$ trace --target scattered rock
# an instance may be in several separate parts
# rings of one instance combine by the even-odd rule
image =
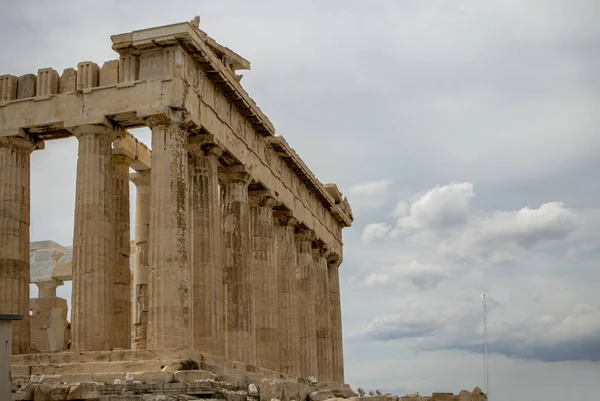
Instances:
[[[309,397],[311,401],[323,401],[328,399],[335,398],[335,397],[332,391],[328,390],[322,390],[318,391],[310,392]]]
[[[167,395],[155,394],[147,394],[142,396],[141,400],[144,401],[178,401],[178,397],[176,396]]]
[[[317,380],[314,376],[311,376],[307,377],[307,382],[312,386],[316,386],[317,384]]]
[[[100,398],[100,394],[97,387],[98,387],[97,383],[91,382],[82,382],[71,385],[68,393],[65,400],[85,400],[98,399]]]
[[[365,395],[365,390],[362,388],[358,388],[357,391],[360,397],[364,397]]]
[[[256,385],[254,383],[250,383],[248,387],[248,395],[254,397],[258,397],[259,395],[258,389]]]
[[[180,383],[184,383],[193,382],[197,380],[216,380],[216,374],[207,371],[199,370],[181,370],[174,372],[174,378],[175,382]]]

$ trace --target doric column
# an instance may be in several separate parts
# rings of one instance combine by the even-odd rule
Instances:
[[[188,148],[189,152],[191,234],[190,238],[191,268],[191,291],[192,307],[191,311],[192,325],[192,348],[197,351],[221,357],[225,357],[224,309],[223,304],[224,300],[223,279],[221,260],[221,246],[222,242],[218,179],[218,159],[222,152],[221,148],[211,145],[201,145],[200,138],[192,137]]]
[[[0,314],[15,314],[23,316],[23,320],[13,322],[12,354],[28,353],[30,340],[29,303],[29,281],[30,277],[29,248],[30,222],[30,154],[35,148],[34,143],[28,139],[17,137],[1,137],[0,142]]]
[[[275,239],[277,255],[277,300],[279,351],[280,372],[296,377],[300,377],[300,339],[298,319],[298,311],[296,275],[296,249],[294,237],[294,232],[297,220],[291,216],[290,212],[275,212],[274,216],[275,228]]]
[[[254,295],[254,326],[255,348],[255,365],[261,367],[279,372],[279,358],[277,286],[277,269],[274,238],[273,211],[276,201],[270,191],[250,191],[250,200],[251,251],[252,259],[252,283]]]
[[[332,350],[333,370],[333,381],[337,383],[344,383],[344,371],[343,348],[342,325],[340,291],[339,272],[339,259],[333,258],[328,261],[328,279],[327,283],[329,291],[329,309]]]
[[[111,161],[111,145],[117,134],[114,130],[102,125],[85,125],[77,127],[72,130],[79,142],[77,169],[75,213],[73,248],[72,335],[72,348],[77,351],[100,350],[109,350],[113,333],[115,240],[115,200]]]
[[[332,349],[330,320],[329,301],[328,274],[328,266],[327,257],[332,253],[320,245],[316,248],[313,248],[313,257],[315,268],[315,276],[314,285],[316,289],[316,301],[315,308],[317,328],[316,326],[317,346],[318,374],[317,379],[321,382],[328,382],[333,381],[333,372]]]
[[[48,278],[48,279],[41,281],[36,282],[39,292],[38,298],[41,299],[52,298],[56,297],[56,291],[57,287],[64,284],[63,281],[53,278]]]
[[[190,295],[188,250],[189,240],[187,227],[189,206],[187,139],[188,133],[183,129],[181,121],[176,120],[177,116],[156,115],[148,118],[145,123],[152,129],[151,193],[150,245],[149,292],[148,349],[177,348],[188,348],[190,344]]]
[[[111,339],[111,348],[120,348],[131,349],[131,287],[130,254],[131,249],[130,240],[130,207],[129,184],[129,168],[134,160],[129,155],[112,153],[112,169],[115,198],[115,269],[113,294],[114,292],[113,317],[114,321]]]
[[[250,181],[250,176],[241,165],[238,165],[221,169],[220,174],[222,194],[222,224],[223,228],[225,304],[226,357],[231,360],[252,364],[255,362],[254,331],[254,310],[253,293],[251,283],[250,232],[248,211],[248,185]]]
[[[148,318],[149,300],[148,281],[149,259],[149,238],[150,216],[150,170],[146,170],[130,174],[130,180],[136,185],[135,249],[134,260],[133,287],[133,318],[134,334],[133,349],[147,349],[147,343]]]
[[[298,309],[298,315],[300,338],[300,365],[301,377],[317,376],[318,372],[317,355],[315,303],[316,305],[316,293],[315,270],[312,252],[312,243],[315,238],[314,234],[311,230],[305,229],[300,229],[296,235],[297,261],[297,283],[299,296]]]
[[[39,352],[55,352],[67,349],[68,337],[68,323],[67,318],[68,308],[66,299],[56,297],[56,288],[64,283],[62,281],[54,278],[47,278],[34,284],[38,285],[39,292],[39,298],[30,300],[30,309],[32,313],[30,317],[31,324],[30,339],[32,345]]]

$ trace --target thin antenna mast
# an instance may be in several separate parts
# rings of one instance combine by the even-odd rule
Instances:
[[[483,297],[483,329],[484,353],[483,357],[484,367],[484,382],[485,392],[489,401],[489,372],[488,353],[488,349],[487,326],[487,317],[486,296],[484,292]]]

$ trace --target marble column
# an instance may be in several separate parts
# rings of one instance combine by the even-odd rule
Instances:
[[[330,313],[328,279],[328,263],[327,258],[331,252],[322,246],[313,249],[313,257],[315,268],[315,279],[314,284],[316,288],[316,299],[315,310],[317,322],[316,334],[317,338],[318,381],[323,382],[328,382],[333,381],[333,363],[330,320]]]
[[[218,159],[222,153],[221,149],[212,145],[203,145],[199,142],[192,142],[195,138],[190,138],[189,150],[191,237],[190,235],[191,263],[191,291],[192,307],[191,311],[192,327],[192,348],[197,351],[225,358],[224,308],[223,304],[224,300],[223,277],[221,262],[222,239],[221,234],[221,223],[219,196],[218,169],[219,164]]]
[[[23,316],[23,320],[13,321],[12,332],[12,354],[19,354],[29,352],[30,336],[29,305],[29,288],[30,270],[29,247],[30,225],[30,155],[35,147],[34,143],[27,139],[19,137],[0,137],[0,314],[15,314]]]
[[[328,281],[327,281],[329,297],[329,309],[332,351],[333,381],[337,383],[344,383],[344,371],[343,350],[342,325],[340,291],[339,272],[339,261],[335,259],[328,261]]]
[[[133,281],[133,318],[134,334],[133,349],[147,349],[147,343],[148,317],[149,301],[148,282],[149,258],[149,240],[150,218],[150,170],[146,170],[130,174],[130,179],[136,187],[135,247]]]
[[[56,352],[66,350],[68,341],[68,323],[67,319],[68,307],[66,299],[56,297],[56,288],[64,283],[62,281],[54,278],[49,278],[34,283],[38,286],[39,292],[39,298],[30,300],[30,309],[33,313],[30,317],[31,324],[30,331],[31,336],[30,340],[33,347],[39,352]]]
[[[112,343],[111,348],[118,348],[131,349],[131,285],[130,254],[131,250],[130,239],[130,207],[129,184],[129,172],[130,166],[134,160],[126,154],[112,154],[112,168],[115,199],[115,266],[113,291],[114,295],[113,312],[114,321],[111,339]]]
[[[296,277],[299,297],[298,308],[298,315],[300,339],[300,367],[301,377],[305,377],[312,376],[317,377],[318,373],[316,329],[316,296],[315,269],[312,252],[312,243],[316,237],[311,230],[304,229],[300,229],[296,236],[297,260],[297,272]]]
[[[250,212],[252,271],[252,282],[254,301],[254,318],[255,362],[256,366],[279,372],[279,358],[277,284],[277,268],[274,238],[273,211],[276,201],[270,191],[250,191]]]
[[[86,125],[74,128],[73,132],[79,142],[76,187],[75,217],[73,247],[72,338],[72,349],[77,351],[110,350],[113,332],[115,240],[115,200],[111,161],[112,155],[111,145],[116,136],[116,131],[101,125]]]
[[[252,364],[255,362],[254,331],[254,305],[251,281],[250,235],[248,201],[248,185],[250,181],[250,176],[240,165],[220,169],[222,208],[222,225],[224,257],[225,311],[226,357],[231,360]]]
[[[35,282],[38,288],[38,299],[52,298],[56,297],[56,291],[57,287],[64,284],[64,282],[60,280],[53,278],[49,278],[42,281]]]
[[[296,248],[294,240],[294,232],[297,221],[290,213],[281,211],[274,214],[275,232],[275,240],[277,256],[277,304],[280,372],[296,377],[300,377],[300,340],[298,318],[298,311],[296,275]]]
[[[189,216],[188,167],[187,142],[188,133],[183,129],[180,123],[166,116],[159,115],[147,118],[146,123],[152,130],[152,150],[151,175],[150,262],[148,280],[149,292],[148,349],[188,348],[190,344],[190,282],[188,251],[189,241],[187,225]]]

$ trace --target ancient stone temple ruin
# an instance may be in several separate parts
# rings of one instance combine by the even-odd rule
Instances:
[[[191,21],[111,36],[118,59],[100,64],[86,60],[60,74],[52,68],[41,68],[34,75],[0,75],[0,314],[22,315],[24,319],[13,322],[12,399],[93,400],[152,400],[214,398],[243,401],[248,396],[263,399],[298,400],[356,396],[344,382],[339,271],[343,256],[342,228],[352,225],[351,207],[334,184],[321,184],[242,87],[238,71],[250,68],[250,63],[200,30],[198,17]],[[78,139],[78,154],[73,245],[68,248],[50,241],[30,245],[30,154],[44,148],[44,142],[72,136]],[[67,302],[56,296],[56,287],[72,279],[71,322],[67,322]],[[133,247],[130,242],[129,181],[137,187]],[[152,130],[151,150],[126,130],[145,126]],[[30,259],[43,252],[41,270],[31,269]],[[29,301],[29,282],[39,287],[39,298]],[[151,398],[156,394],[179,394],[173,398]],[[395,397],[384,395],[375,401],[388,401]]]

